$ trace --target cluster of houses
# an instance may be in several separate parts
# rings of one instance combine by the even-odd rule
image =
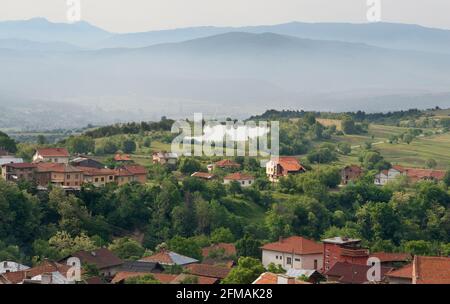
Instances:
[[[10,157],[1,164],[2,178],[7,181],[16,182],[24,181],[36,183],[39,189],[45,190],[49,185],[58,186],[68,190],[79,190],[83,184],[88,183],[98,186],[103,186],[109,183],[115,183],[121,185],[133,182],[145,183],[147,180],[147,171],[145,167],[135,164],[128,155],[117,154],[114,158],[119,165],[114,169],[109,169],[103,164],[95,160],[85,156],[78,156],[72,159],[66,148],[41,148],[37,149],[30,163],[24,162],[21,158]]]
[[[274,266],[284,271],[262,273],[252,284],[450,284],[450,257],[413,256],[405,253],[390,253],[382,252],[370,253],[368,249],[361,246],[361,240],[343,237],[328,238],[318,242],[299,236],[286,237],[262,246],[262,263],[267,270]],[[123,284],[129,279],[150,275],[159,282],[165,284],[197,283],[202,284],[217,284],[226,278],[236,263],[236,247],[230,243],[217,243],[202,249],[202,261],[165,249],[135,261],[124,261],[104,247],[93,251],[78,251],[56,262],[46,260],[37,266],[31,268],[12,261],[0,261],[0,284]],[[89,264],[95,266],[100,276],[86,278],[81,267],[81,279],[74,281],[71,277],[70,261],[74,258],[80,259],[81,266]],[[380,268],[374,271],[374,257]],[[371,276],[373,271],[377,272],[378,276]],[[175,265],[180,271],[173,271]]]
[[[180,284],[188,281],[200,284],[217,284],[227,276],[235,264],[236,249],[233,244],[221,243],[202,248],[202,263],[195,259],[164,249],[135,261],[122,260],[108,249],[102,248],[92,251],[78,251],[58,261],[50,261],[46,260],[34,267],[30,267],[11,261],[0,262],[0,284],[123,284],[128,279],[150,275],[159,282],[165,284]],[[71,262],[75,257],[81,262],[80,278],[74,279],[72,275],[74,274]],[[92,265],[98,270],[99,276],[86,277],[83,265]],[[180,271],[166,271],[175,267],[179,267]]]

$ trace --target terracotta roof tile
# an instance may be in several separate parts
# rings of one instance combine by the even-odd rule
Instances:
[[[301,237],[297,236],[293,236],[288,238],[281,240],[277,242],[267,244],[261,247],[263,250],[267,250],[288,253],[293,253],[302,255],[303,254],[319,254],[323,253],[323,245],[314,241]]]
[[[370,255],[370,257],[374,257],[378,258],[382,262],[403,262],[410,261],[412,258],[411,254],[405,253],[395,253],[379,252],[375,252]]]
[[[331,277],[337,280],[338,282],[346,284],[363,284],[368,283],[367,273],[370,268],[370,266],[365,265],[353,264],[341,262],[337,262],[330,270],[325,273],[328,278]],[[381,266],[381,281],[383,281],[387,273],[389,273],[393,268]]]
[[[224,180],[233,180],[237,181],[246,180],[253,180],[255,179],[252,175],[246,174],[239,172],[231,174],[230,174],[224,177]]]
[[[127,154],[128,155],[122,154],[117,154],[114,156],[114,160],[117,161],[132,161],[131,156]]]
[[[412,279],[412,264],[409,264],[397,270],[393,270],[387,273],[386,276],[391,277],[399,278],[403,278]]]
[[[220,249],[224,250],[225,255],[229,256],[233,256],[236,255],[236,248],[234,244],[228,243],[217,243],[219,244],[214,244],[208,247],[203,248],[202,251],[202,256],[205,258],[207,258],[212,251],[220,250]]]
[[[79,251],[69,256],[77,257],[81,260],[82,264],[86,264],[86,263],[95,265],[98,269],[102,269],[120,265],[124,262],[113,253],[109,250],[105,248],[101,248],[91,252],[85,251]],[[68,258],[64,259],[65,260]]]
[[[450,284],[450,258],[446,257],[415,256],[413,263],[413,283],[420,284]]]
[[[192,264],[187,266],[186,265],[185,269],[188,270],[190,274],[207,277],[209,277],[221,279],[225,278],[229,273],[231,269],[230,269],[226,267],[216,266],[204,264]]]
[[[70,156],[68,151],[64,148],[40,148],[35,151],[38,153],[38,154],[44,157],[68,157]]]
[[[227,168],[225,167],[232,168],[240,168],[241,165],[231,160],[225,159],[223,160],[221,160],[215,163],[216,166],[222,168]]]

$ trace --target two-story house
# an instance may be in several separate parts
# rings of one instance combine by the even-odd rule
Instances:
[[[278,242],[270,243],[261,247],[262,251],[262,264],[267,268],[269,264],[281,265],[285,270],[294,269],[302,269],[321,270],[323,263],[323,244],[298,236],[293,236],[285,239],[280,238]]]
[[[271,182],[278,182],[279,178],[287,176],[290,174],[296,174],[301,173],[307,170],[302,166],[297,158],[293,157],[278,157],[280,158],[275,158],[266,163],[266,174]]]
[[[68,151],[64,148],[41,148],[37,149],[33,157],[33,163],[44,162],[57,163],[68,164],[69,162],[69,158],[70,156]]]

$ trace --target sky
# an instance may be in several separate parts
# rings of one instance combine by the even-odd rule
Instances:
[[[377,0],[80,0],[81,4],[81,16],[83,20],[112,32],[135,32],[205,25],[222,26],[267,25],[294,21],[313,22],[367,22],[367,2]],[[418,24],[431,27],[450,29],[450,0],[380,0],[382,9],[381,14],[381,21]],[[67,22],[67,1],[73,0],[0,0],[0,21],[7,20],[19,20],[42,17],[54,22]]]

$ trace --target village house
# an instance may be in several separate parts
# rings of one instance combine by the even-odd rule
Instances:
[[[0,167],[4,165],[4,164],[19,163],[23,163],[23,159],[15,156],[13,155],[2,155],[4,156],[0,156]]]
[[[203,264],[218,265],[225,265],[230,268],[234,266],[237,252],[234,244],[230,243],[216,243],[218,244],[213,244],[207,247],[202,248],[202,258],[203,256],[202,262]]]
[[[217,168],[218,168],[231,171],[238,170],[241,168],[241,165],[238,163],[234,161],[228,159],[224,159],[216,162],[213,164],[208,165],[208,171],[212,172],[214,170]]]
[[[177,164],[178,160],[178,155],[175,153],[171,153],[163,151],[164,152],[159,152],[153,153],[152,157],[153,161],[154,164],[169,165],[174,166]]]
[[[114,161],[123,164],[130,163],[134,162],[129,154],[119,154],[119,153],[114,156]]]
[[[69,162],[69,158],[70,156],[68,151],[64,148],[41,148],[37,149],[32,159],[34,163],[45,162],[55,163],[68,164]]]
[[[0,274],[2,274],[12,272],[16,272],[29,269],[30,267],[21,264],[16,262],[10,261],[1,261],[0,264]]]
[[[399,269],[394,269],[389,272],[386,274],[387,280],[390,284],[412,284],[412,264],[409,264]]]
[[[75,167],[77,168],[83,172],[83,183],[89,183],[94,185],[98,187],[104,186],[109,183],[114,183],[115,181],[115,171],[113,170],[104,168],[100,169],[95,168],[91,167],[84,167],[79,166]]]
[[[138,261],[145,262],[158,263],[164,266],[168,265],[169,266],[178,265],[183,266],[199,262],[198,260],[179,254],[171,251],[165,250],[164,249],[150,256],[142,258]]]
[[[271,182],[277,182],[281,177],[285,177],[291,174],[296,174],[306,172],[306,170],[300,163],[297,158],[293,157],[278,157],[280,158],[275,158],[266,163],[266,172],[267,176]]]
[[[215,178],[216,176],[214,174],[202,172],[195,172],[190,176],[193,177],[194,177],[205,180],[211,180]]]
[[[227,277],[231,269],[227,267],[213,265],[203,264],[190,264],[184,267],[184,268],[187,273],[198,276],[212,278],[216,279],[218,282],[222,280]]]
[[[120,271],[124,261],[122,260],[109,250],[105,248],[101,248],[96,250],[90,251],[79,251],[68,256],[62,259],[60,262],[66,264],[68,259],[72,257],[78,258],[81,262],[81,267],[87,264],[94,265],[98,269],[100,274],[108,278],[112,278],[116,273]]]
[[[440,181],[444,179],[446,172],[442,170],[423,169],[411,168],[407,168],[400,166],[394,166],[388,170],[383,170],[375,176],[374,184],[381,186],[385,185],[390,182],[394,181],[400,176],[406,176],[410,182],[414,183],[425,180],[432,181]]]
[[[369,253],[368,249],[361,247],[361,239],[354,239],[343,237],[335,237],[322,240],[323,244],[323,269],[325,272],[331,269],[337,262],[346,263],[364,265],[366,265],[367,261],[369,257]]]
[[[399,268],[411,262],[412,258],[411,254],[405,253],[396,253],[378,252],[374,252],[376,253],[371,253],[369,257],[370,258],[374,257],[379,259],[382,266],[390,267],[395,268]]]
[[[70,266],[46,260],[39,265],[32,268],[23,269],[18,271],[7,272],[0,275],[0,284],[67,284],[71,284],[75,283],[67,278]]]
[[[360,179],[363,174],[363,170],[360,166],[354,165],[349,165],[351,166],[347,166],[341,170],[341,182],[343,185],[347,185],[348,183],[358,181],[356,180]]]
[[[263,266],[267,268],[272,263],[276,265],[281,265],[286,270],[291,269],[302,269],[321,270],[323,262],[323,244],[298,236],[293,236],[285,239],[282,238],[277,242],[267,244],[261,247],[262,251],[262,260]]]
[[[147,176],[148,172],[146,168],[142,166],[138,165],[125,165],[121,167],[120,166],[119,170],[125,170],[131,173],[133,178],[132,179],[133,182],[137,182],[143,184],[145,184],[147,181]]]
[[[105,165],[100,162],[90,158],[82,156],[80,156],[71,160],[70,163],[73,166],[79,167],[92,168],[101,169],[105,168]]]
[[[32,182],[35,178],[36,164],[28,163],[9,163],[1,166],[2,170],[2,178],[7,181],[11,181],[15,182],[22,181]]]
[[[314,284],[318,284],[321,282],[326,280],[326,279],[318,270],[312,269],[296,269],[292,268],[287,270],[286,275],[290,277],[298,278],[302,278],[304,282],[308,282]]]
[[[240,184],[242,188],[243,187],[248,187],[252,185],[254,183],[255,179],[252,175],[246,174],[239,172],[231,174],[230,174],[224,177],[224,184],[227,185],[233,182],[236,182]]]
[[[64,188],[79,189],[83,183],[83,171],[76,167],[72,166],[62,163],[52,163],[42,162],[37,164],[37,169],[35,175],[37,184],[42,187],[46,187],[50,184]]]

